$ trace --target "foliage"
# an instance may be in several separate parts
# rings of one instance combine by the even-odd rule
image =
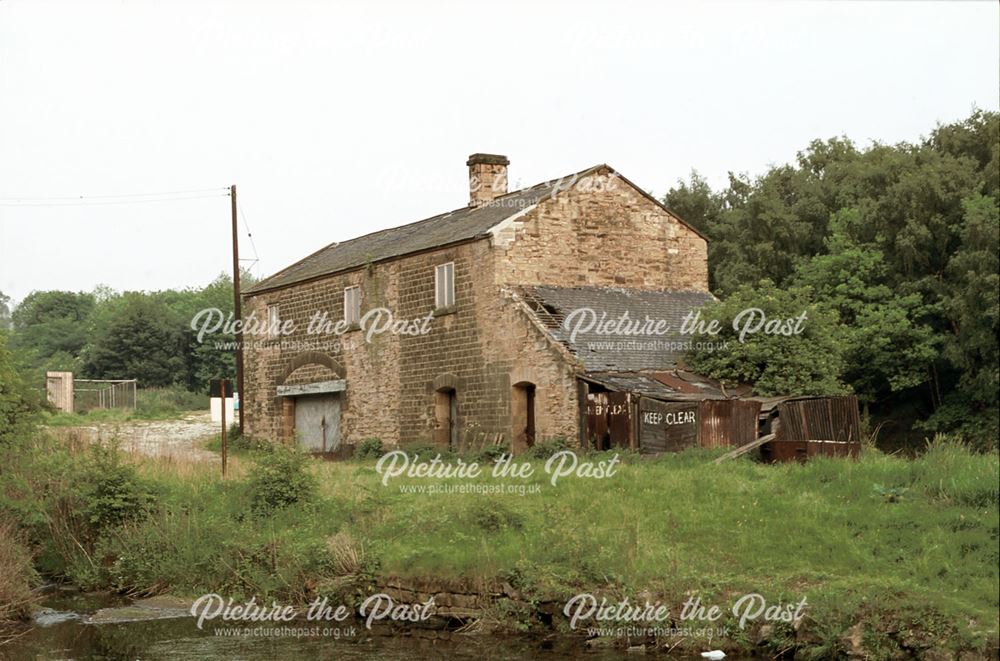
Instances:
[[[167,310],[162,306],[142,295],[126,295],[122,305],[110,320],[105,331],[96,342],[85,363],[85,371],[89,374],[100,374],[104,378],[120,379],[136,378],[143,387],[160,387],[174,385],[185,373],[185,358],[182,350],[184,337],[177,325],[173,323]]]
[[[140,520],[148,516],[155,506],[155,496],[150,486],[140,477],[134,465],[125,461],[114,444],[107,446],[96,444],[91,446],[78,475],[80,500],[82,504],[82,512],[87,523],[97,532],[106,528]]]
[[[32,589],[38,578],[32,564],[31,554],[23,542],[22,535],[15,522],[4,516],[0,516],[0,625],[6,620],[21,618],[27,615],[36,597]],[[2,629],[0,631],[0,646],[3,641]]]
[[[11,316],[13,326],[11,346],[32,381],[41,383],[46,370],[70,371],[91,378],[139,378],[141,386],[181,386],[197,392],[207,390],[209,379],[234,376],[234,351],[224,349],[215,342],[233,342],[233,335],[219,332],[209,335],[204,342],[197,342],[197,332],[189,325],[201,309],[218,308],[225,317],[233,310],[232,279],[223,274],[203,288],[149,292],[117,292],[101,286],[89,293],[53,291],[33,292],[16,307]],[[251,274],[243,273],[243,286],[253,285]]]
[[[365,439],[359,443],[353,456],[360,459],[369,458],[376,458],[381,456],[384,452],[382,441],[378,438],[373,437]]]
[[[315,478],[307,469],[308,456],[296,448],[280,444],[274,444],[269,451],[261,453],[256,464],[248,476],[247,488],[250,495],[251,509],[257,514],[269,514],[295,504],[308,502],[313,499],[317,486]]]
[[[811,289],[813,299],[835,313],[844,341],[843,377],[866,403],[876,399],[880,393],[897,391],[923,384],[937,355],[938,337],[924,319],[930,314],[918,293],[900,294],[889,286],[883,252],[873,243],[861,243],[856,239],[857,229],[863,222],[857,209],[842,209],[830,219],[830,234],[825,243],[828,252],[817,255],[799,265],[793,281]]]
[[[918,144],[874,145],[861,149],[845,138],[813,141],[791,164],[773,167],[758,177],[731,173],[727,187],[714,192],[696,172],[667,192],[663,202],[709,237],[710,286],[724,300],[746,285],[767,278],[778,288],[812,287],[812,302],[835,313],[841,325],[844,362],[836,377],[887,416],[900,409],[911,409],[924,420],[917,427],[955,432],[983,447],[995,447],[998,428],[997,384],[998,284],[997,212],[1000,189],[1000,113],[976,110],[966,120],[937,127]]]
[[[21,375],[15,368],[13,357],[6,347],[6,332],[0,329],[0,447],[14,443],[30,435],[38,416],[40,404],[36,395],[28,388]]]
[[[534,444],[525,454],[528,457],[536,459],[547,459],[556,453],[570,448],[569,443],[565,437],[555,437],[555,438],[543,440]]]
[[[699,352],[690,357],[690,367],[727,385],[751,383],[757,395],[798,394],[837,394],[845,391],[839,377],[843,369],[845,343],[842,330],[831,313],[811,302],[811,291],[807,288],[778,289],[769,280],[763,280],[754,287],[744,285],[722,302],[708,307],[703,312],[704,318],[720,321],[720,333],[712,338],[715,344],[726,342],[725,347]],[[796,334],[757,332],[744,334],[734,326],[734,319],[741,329],[748,319],[739,316],[752,307],[763,311],[764,319],[780,322],[789,333],[801,331]]]

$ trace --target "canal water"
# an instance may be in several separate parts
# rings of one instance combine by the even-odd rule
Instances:
[[[386,628],[364,629],[363,624],[335,623],[322,634],[311,622],[293,622],[276,625],[247,624],[238,626],[205,622],[203,631],[198,629],[194,618],[184,617],[136,621],[115,621],[114,616],[99,625],[87,620],[102,608],[127,605],[108,596],[71,594],[50,596],[30,629],[25,629],[19,637],[0,648],[0,658],[33,660],[134,659],[219,659],[264,660],[335,659],[347,661],[375,660],[396,661],[415,659],[500,660],[587,658],[598,661],[635,656],[623,650],[589,650],[579,638],[530,636],[513,637],[421,630],[396,631]],[[287,628],[278,633],[275,626]]]

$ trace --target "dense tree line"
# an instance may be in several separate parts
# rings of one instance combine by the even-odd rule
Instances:
[[[735,315],[743,306],[758,306],[789,317],[806,308],[813,310],[811,335],[823,341],[791,343],[775,337],[756,337],[724,353],[691,355],[692,366],[730,381],[751,381],[761,393],[788,392],[790,387],[809,392],[855,391],[863,403],[895,421],[907,416],[919,431],[952,431],[995,445],[998,433],[998,331],[1000,276],[1000,114],[978,111],[963,121],[938,127],[919,143],[875,144],[861,149],[845,137],[813,142],[790,164],[774,167],[756,178],[730,173],[728,186],[715,191],[696,173],[667,192],[664,202],[709,237],[710,283],[721,302],[720,316]]]
[[[214,341],[233,341],[233,336],[222,333],[212,335],[211,342],[199,343],[189,324],[196,313],[204,308],[217,307],[227,315],[233,310],[232,279],[223,274],[206,287],[152,292],[117,292],[101,287],[92,292],[34,291],[18,304],[10,314],[9,347],[32,382],[41,385],[46,370],[72,371],[81,377],[107,379],[136,378],[141,387],[180,386],[193,391],[205,391],[209,379],[221,376],[233,377],[235,371],[233,352],[218,350]],[[244,284],[251,283],[249,275],[245,274]]]

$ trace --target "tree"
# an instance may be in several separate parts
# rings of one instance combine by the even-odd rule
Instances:
[[[866,405],[883,398],[886,394],[922,385],[929,381],[933,363],[937,356],[937,336],[932,328],[920,320],[928,313],[918,294],[900,295],[887,285],[887,269],[882,252],[873,243],[860,243],[852,237],[866,221],[856,209],[845,209],[833,216],[830,222],[831,234],[825,243],[827,253],[814,256],[800,265],[795,276],[795,282],[812,290],[814,298],[836,315],[845,341],[845,360],[843,376]]]
[[[691,352],[687,357],[688,365],[700,373],[728,384],[751,384],[757,395],[801,394],[839,394],[848,391],[839,377],[842,372],[845,343],[835,315],[812,302],[808,288],[779,289],[770,280],[762,280],[755,286],[743,285],[723,301],[704,309],[703,317],[720,321],[721,331],[716,337],[716,349]],[[805,312],[805,319],[798,326],[799,332],[792,334],[758,332],[744,335],[742,342],[739,331],[734,327],[734,320],[742,327],[748,317],[746,312],[755,308],[761,310],[768,320],[782,320],[786,330],[794,330],[793,322]],[[720,348],[718,342],[728,341],[727,346]]]
[[[122,307],[112,319],[105,333],[95,339],[94,349],[90,354],[83,370],[91,377],[113,379],[136,378],[141,387],[167,386],[184,382],[186,374],[186,360],[183,334],[168,309],[141,294],[132,293],[124,295]]]
[[[961,245],[949,261],[947,272],[949,285],[942,305],[950,327],[944,347],[943,356],[959,376],[956,388],[947,394],[943,405],[925,425],[929,429],[955,431],[973,439],[983,446],[995,446],[1000,428],[1000,352],[997,340],[1000,324],[1000,211],[996,198],[978,195],[964,201],[964,220],[960,230]]]
[[[10,317],[11,313],[10,304],[11,299],[0,290],[0,331],[9,330],[12,322]]]
[[[38,397],[27,385],[15,367],[13,357],[7,347],[7,332],[0,329],[0,448],[22,439],[30,432],[35,420],[35,414],[40,408]]]

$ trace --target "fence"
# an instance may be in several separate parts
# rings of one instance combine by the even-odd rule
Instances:
[[[137,402],[137,383],[136,379],[122,380],[74,379],[74,411],[79,412],[97,408],[106,409],[116,408],[129,409],[135,409]]]

